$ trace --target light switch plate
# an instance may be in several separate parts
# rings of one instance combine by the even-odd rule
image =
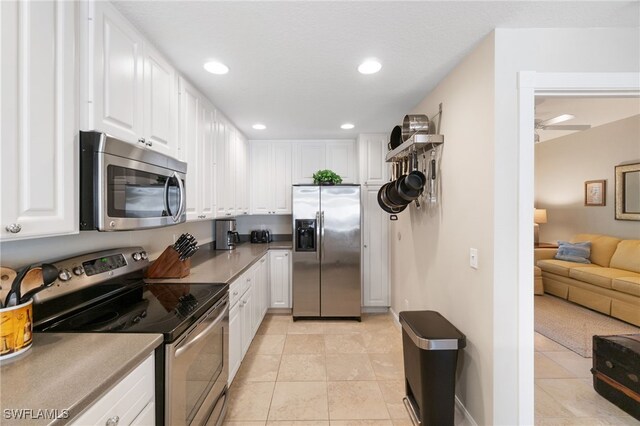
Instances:
[[[478,269],[478,250],[474,248],[470,248],[469,257],[469,261],[470,267],[474,269]]]

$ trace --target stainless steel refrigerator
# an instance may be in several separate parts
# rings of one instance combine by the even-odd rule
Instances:
[[[361,314],[361,197],[359,185],[318,186],[314,185],[294,185],[292,190],[293,242],[293,271],[292,275],[293,311],[294,320],[301,317],[349,317],[360,318]]]

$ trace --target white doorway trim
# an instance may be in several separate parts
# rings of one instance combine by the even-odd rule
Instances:
[[[518,76],[519,133],[518,202],[518,239],[519,243],[518,256],[518,280],[519,286],[517,306],[518,316],[518,383],[519,425],[534,425],[534,344],[533,267],[533,234],[532,230],[534,201],[534,101],[535,95],[556,96],[599,96],[616,97],[640,96],[640,73],[539,73],[531,71],[521,71]]]

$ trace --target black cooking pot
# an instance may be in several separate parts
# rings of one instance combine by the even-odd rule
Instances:
[[[397,190],[397,184],[398,180],[394,181],[388,183],[385,192],[386,198],[388,201],[387,205],[399,207],[405,206],[411,202],[407,200],[400,195]]]
[[[403,142],[402,137],[402,127],[400,126],[395,126],[392,131],[390,137],[390,141],[388,146],[389,150],[392,150],[398,147]]]
[[[395,181],[395,193],[408,204],[418,198],[420,194],[421,190],[410,187],[406,182],[408,175],[402,175],[399,179]],[[417,177],[413,176],[412,179],[417,179]]]
[[[377,199],[380,207],[386,212],[390,214],[396,214],[402,212],[406,207],[406,205],[399,207],[390,207],[387,203],[385,194],[386,188],[389,184],[389,182],[380,188],[378,192]]]

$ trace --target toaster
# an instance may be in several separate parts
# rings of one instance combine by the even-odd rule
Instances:
[[[268,243],[272,241],[272,237],[270,231],[268,230],[253,230],[255,231],[251,231],[251,243]]]

